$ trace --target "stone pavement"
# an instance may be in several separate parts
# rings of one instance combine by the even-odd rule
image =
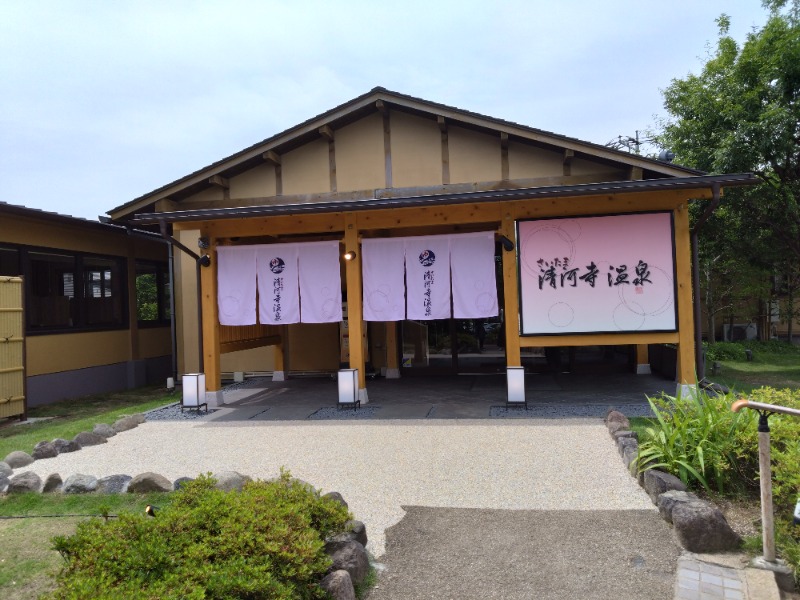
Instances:
[[[678,561],[676,575],[674,600],[781,600],[781,595],[774,574],[770,571],[749,567],[749,556],[734,553],[710,555],[700,555],[685,553]]]

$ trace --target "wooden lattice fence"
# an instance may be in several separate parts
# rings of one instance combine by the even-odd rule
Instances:
[[[0,277],[0,418],[5,418],[18,416],[24,419],[26,415],[27,405],[25,393],[25,350],[23,280],[18,277]]]

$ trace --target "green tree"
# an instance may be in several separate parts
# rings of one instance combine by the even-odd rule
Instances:
[[[773,290],[762,282],[777,276],[783,284],[783,291],[794,298],[798,278],[796,266],[800,261],[800,0],[766,0],[763,4],[769,12],[768,21],[762,28],[752,31],[741,46],[729,35],[730,18],[725,15],[718,17],[719,39],[701,73],[673,80],[664,92],[664,104],[670,118],[661,122],[658,143],[674,152],[677,162],[712,173],[753,172],[762,182],[754,188],[727,191],[723,205],[702,235],[706,238],[701,246],[702,262],[708,267],[708,280],[724,287],[732,274],[759,271],[753,279],[762,299],[760,313],[764,315]]]

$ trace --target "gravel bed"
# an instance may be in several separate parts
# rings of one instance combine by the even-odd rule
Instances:
[[[523,407],[491,406],[489,413],[490,418],[507,419],[559,419],[567,417],[605,417],[610,407],[597,405],[536,404]],[[629,417],[652,417],[653,413],[649,405],[628,405],[621,407],[613,407],[618,410]]]
[[[149,411],[145,414],[146,421],[172,421],[195,420],[202,419],[215,412],[216,409],[203,410],[189,409],[181,410],[180,403],[176,403],[155,410]]]
[[[374,417],[380,408],[377,406],[365,406],[354,410],[352,408],[324,407],[316,411],[307,417],[310,420],[353,420],[370,419]]]
[[[54,472],[65,478],[78,472],[99,477],[123,473],[133,476],[151,470],[173,480],[183,476],[195,477],[200,473],[233,470],[262,480],[277,476],[282,467],[325,492],[338,491],[345,497],[355,517],[366,523],[370,540],[367,548],[376,556],[384,554],[385,530],[400,521],[405,513],[403,506],[470,508],[560,510],[655,510],[647,495],[628,474],[604,425],[599,419],[594,423],[508,420],[452,421],[441,423],[428,420],[337,422],[226,421],[152,421],[109,439],[108,443],[38,461],[20,470],[37,472],[43,478]]]

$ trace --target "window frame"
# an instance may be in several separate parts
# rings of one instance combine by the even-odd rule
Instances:
[[[134,267],[135,271],[134,280],[136,280],[140,274],[148,274],[151,272],[140,273],[139,268],[141,266],[155,269],[158,313],[157,319],[151,320],[146,320],[138,319],[138,299],[135,292],[132,300],[137,302],[136,310],[137,318],[137,326],[140,328],[152,328],[170,326],[172,317],[167,314],[169,310],[168,300],[169,296],[166,292],[169,286],[169,267],[168,262],[155,260],[141,259],[134,260]]]

